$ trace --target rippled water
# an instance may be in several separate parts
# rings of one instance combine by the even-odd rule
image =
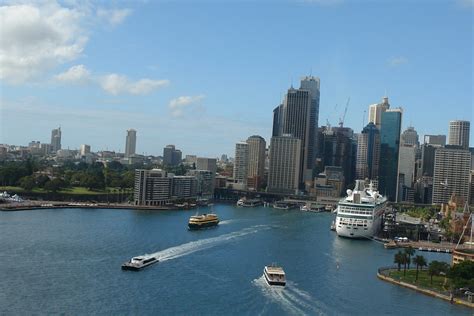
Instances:
[[[0,314],[49,314],[53,313],[84,314],[245,314],[378,315],[382,314],[399,315],[457,315],[472,314],[469,309],[458,306],[380,281],[376,277],[377,267],[392,265],[394,251],[385,249],[376,242],[338,238],[329,228],[334,215],[307,213],[262,208],[238,208],[227,205],[215,205],[213,209],[221,219],[220,227],[199,231],[187,231],[187,219],[196,211],[149,211],[90,209],[43,210],[16,212],[0,212]],[[264,266],[274,262],[284,266],[288,281],[286,288],[269,288],[261,277]],[[147,253],[158,255],[160,262],[139,272],[122,271],[119,266],[130,257]],[[449,254],[423,253],[429,259],[450,260]]]

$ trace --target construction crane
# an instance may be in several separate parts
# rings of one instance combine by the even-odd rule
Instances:
[[[339,126],[342,128],[344,126],[344,122],[347,112],[350,100],[350,97],[349,97],[346,103],[346,104],[343,115],[339,119]]]

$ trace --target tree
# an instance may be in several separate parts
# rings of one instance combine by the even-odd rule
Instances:
[[[406,256],[405,255],[402,251],[397,251],[399,252],[395,254],[394,259],[394,263],[396,263],[398,267],[398,271],[402,270],[401,269],[401,265],[405,263]]]
[[[416,281],[417,283],[419,270],[420,266],[422,270],[423,266],[425,266],[427,265],[426,258],[425,260],[424,256],[417,255],[417,256],[413,258],[413,262],[416,266],[416,274],[415,283]]]
[[[452,283],[455,288],[467,287],[471,290],[474,290],[474,261],[464,261],[454,265],[449,270],[447,274],[448,278],[450,278]]]
[[[408,257],[407,260],[408,269],[410,269],[411,258],[415,253],[415,251],[412,246],[407,247],[409,248],[405,248],[405,253],[407,256]]]
[[[54,179],[49,181],[45,183],[44,188],[46,190],[52,192],[56,192],[60,190],[62,188],[64,188],[64,183],[60,178],[56,178]]]
[[[35,180],[33,176],[27,176],[20,178],[20,180],[18,182],[19,186],[25,190],[27,191],[31,191],[36,185],[36,184]]]
[[[431,285],[433,282],[433,276],[438,275],[439,275],[442,273],[447,273],[450,267],[448,263],[434,260],[432,261],[431,261],[428,267],[428,272],[430,276]]]

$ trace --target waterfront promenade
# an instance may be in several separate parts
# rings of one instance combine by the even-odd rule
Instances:
[[[462,305],[467,307],[474,308],[474,303],[470,302],[462,297],[452,297],[449,291],[439,291],[432,288],[422,287],[421,285],[417,285],[410,283],[405,282],[396,279],[390,276],[391,272],[397,271],[397,268],[391,267],[384,267],[378,269],[377,276],[380,279],[387,282],[410,289],[414,290],[421,293],[438,298],[442,299],[449,302]]]

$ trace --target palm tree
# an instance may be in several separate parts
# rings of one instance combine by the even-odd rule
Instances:
[[[405,254],[408,256],[407,261],[408,269],[410,269],[411,257],[412,256],[415,254],[415,251],[412,246],[407,247],[409,248],[405,248]]]
[[[428,272],[430,276],[431,285],[433,282],[433,276],[435,275],[439,275],[441,268],[441,262],[434,260],[430,262],[428,268]]]
[[[395,262],[398,266],[398,271],[402,270],[401,269],[401,265],[405,263],[406,260],[404,259],[406,258],[404,253],[401,251],[397,251],[399,252],[395,254],[394,259],[394,264]]]
[[[416,277],[415,282],[417,282],[419,270],[420,266],[422,270],[423,266],[426,266],[427,264],[426,260],[423,256],[417,255],[417,256],[413,258],[413,262],[416,266]]]

